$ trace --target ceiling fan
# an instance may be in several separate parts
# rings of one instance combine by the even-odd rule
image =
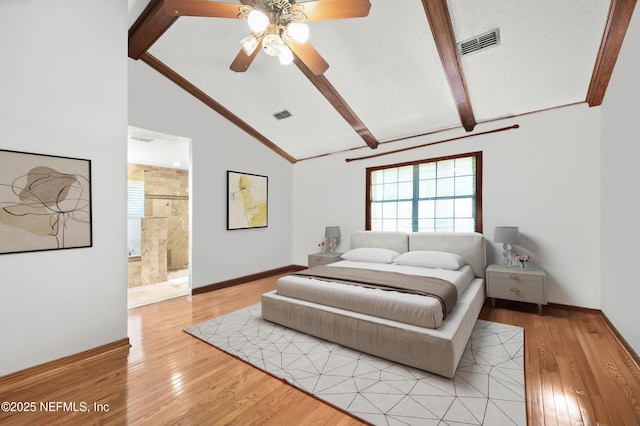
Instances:
[[[269,56],[277,56],[282,64],[287,64],[293,61],[294,55],[316,75],[322,75],[329,66],[319,53],[307,42],[309,30],[305,23],[314,21],[360,17],[368,16],[371,5],[369,0],[317,0],[297,3],[293,0],[240,0],[241,5],[207,0],[165,0],[165,7],[175,15],[247,19],[252,33],[240,41],[241,49],[229,68],[237,72],[243,72],[247,70],[260,50],[259,45]]]

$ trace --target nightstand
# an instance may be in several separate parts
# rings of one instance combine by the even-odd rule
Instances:
[[[308,266],[311,267],[316,266],[325,265],[339,261],[341,258],[342,253],[317,253],[308,255]]]
[[[486,271],[487,289],[487,296],[492,298],[492,306],[495,306],[495,298],[532,303],[537,303],[539,315],[542,315],[542,306],[547,304],[545,285],[546,277],[546,273],[542,268],[532,265],[527,265],[526,269],[523,269],[518,266],[508,267],[503,265],[493,264],[488,266]]]

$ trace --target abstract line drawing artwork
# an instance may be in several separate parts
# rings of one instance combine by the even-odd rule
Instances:
[[[232,171],[227,171],[228,196],[227,199],[227,230],[267,227],[268,211],[268,178],[263,176]]]
[[[91,192],[91,161],[87,160],[4,150],[0,150],[0,254],[88,247],[92,247]]]

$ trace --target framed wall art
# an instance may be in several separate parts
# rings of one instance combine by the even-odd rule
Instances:
[[[268,227],[268,177],[253,174],[231,171],[227,171],[227,186],[228,190],[227,199],[227,230]]]
[[[4,150],[0,150],[0,254],[88,247],[92,246],[91,197],[91,164],[90,160]]]

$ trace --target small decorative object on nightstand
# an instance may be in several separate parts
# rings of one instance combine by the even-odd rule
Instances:
[[[528,262],[533,260],[533,256],[529,254],[525,253],[516,253],[515,258],[520,264],[520,265],[522,269],[526,269],[526,266]]]
[[[502,265],[493,264],[488,266],[486,271],[487,287],[487,296],[492,298],[492,306],[495,306],[495,298],[532,303],[538,304],[538,313],[542,316],[542,306],[547,304],[545,284],[546,278],[546,273],[542,268],[532,265],[528,265],[526,269],[515,268]]]
[[[325,265],[339,261],[341,258],[342,253],[337,253],[317,253],[308,255],[308,266],[311,267],[316,266]]]

